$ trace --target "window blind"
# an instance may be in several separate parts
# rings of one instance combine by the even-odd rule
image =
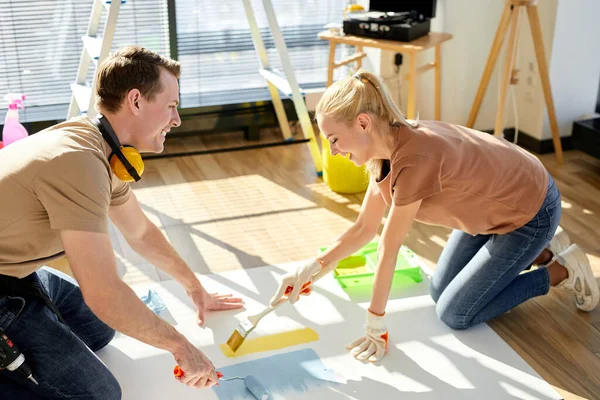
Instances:
[[[3,98],[7,92],[27,94],[26,110],[20,114],[23,122],[65,118],[71,96],[70,85],[75,80],[82,47],[81,36],[85,34],[92,8],[93,0],[0,0],[0,125],[3,121],[7,105]],[[242,0],[175,0],[175,12],[178,59],[182,64],[181,89],[181,108],[266,100],[270,99],[264,78],[258,74],[259,62],[253,44],[243,5]],[[345,0],[306,1],[290,0],[272,0],[273,5],[289,51],[291,62],[300,85],[304,89],[324,85],[327,76],[328,42],[319,40],[316,35],[330,22],[340,22]],[[128,0],[120,9],[112,50],[131,44],[138,44],[164,55],[170,55],[169,33],[167,0]],[[271,67],[282,69],[269,29],[261,0],[252,0],[252,4],[269,56]],[[88,79],[90,84],[94,68],[91,64]]]
[[[180,87],[182,107],[192,107],[262,100],[270,99],[264,78],[258,73],[259,59],[254,47],[242,0],[222,0],[209,2],[204,0],[177,0],[176,5],[178,59],[182,64]],[[328,42],[317,39],[317,35],[328,22],[341,22],[345,0],[274,0],[272,4],[287,47],[297,80],[303,89],[324,85],[327,76]],[[261,0],[250,0],[268,54],[271,67],[282,70],[281,63],[270,32]]]
[[[27,97],[25,104],[26,110],[20,112],[21,121],[25,122],[66,118],[71,95],[70,84],[75,81],[82,48],[81,36],[85,35],[92,9],[93,0],[50,0],[46,1],[26,0],[0,0],[0,104],[2,123],[7,106],[4,95],[8,93],[24,93]],[[120,7],[112,50],[131,44],[138,44],[164,55],[169,55],[169,36],[167,4],[165,0],[129,0]],[[95,67],[91,63],[88,78],[90,84]],[[104,12],[99,31],[102,32],[107,12]]]

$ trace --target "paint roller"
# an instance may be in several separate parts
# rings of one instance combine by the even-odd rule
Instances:
[[[238,377],[224,378],[220,379],[220,381],[226,381],[239,379],[244,381],[245,387],[259,400],[272,400],[271,394],[253,375],[249,375],[244,378],[237,376]]]
[[[256,399],[261,400],[272,400],[271,394],[253,375],[249,375],[244,378],[239,376],[227,378],[223,378],[223,374],[217,371],[217,376],[219,379],[219,381],[243,380],[245,386],[253,395]],[[181,377],[185,374],[183,370],[177,365],[174,369],[174,375],[177,377]]]

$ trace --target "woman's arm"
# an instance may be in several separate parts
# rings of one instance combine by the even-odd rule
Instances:
[[[378,247],[378,264],[375,279],[371,304],[369,309],[373,314],[382,316],[385,312],[385,309],[389,295],[398,253],[412,225],[421,204],[421,200],[402,206],[393,206],[390,211],[389,215],[382,234],[382,238]]]
[[[352,254],[361,248],[367,243],[376,235],[387,208],[382,196],[375,185],[375,183],[371,180],[363,201],[359,215],[355,223],[345,232],[319,257],[326,272],[333,270],[337,264],[338,261]]]
[[[318,258],[312,258],[307,260],[294,271],[284,275],[275,294],[270,301],[271,305],[275,305],[282,298],[287,295],[289,302],[294,303],[298,300],[301,293],[308,294],[311,289],[308,284],[317,280],[334,269],[338,261],[360,249],[367,242],[375,236],[385,212],[386,206],[384,201],[373,182],[371,182],[364,199],[359,216],[355,224],[343,234]]]

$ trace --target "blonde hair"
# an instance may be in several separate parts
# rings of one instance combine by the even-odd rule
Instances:
[[[367,71],[360,70],[350,77],[345,78],[336,82],[326,90],[316,107],[316,115],[333,116],[336,121],[350,123],[361,113],[369,113],[377,117],[379,124],[386,123],[390,126],[404,125],[414,128],[418,126],[418,121],[408,121],[392,100],[389,93],[382,80],[375,75]],[[371,175],[377,177],[381,172],[384,160],[380,159],[372,159],[367,164],[367,169]]]

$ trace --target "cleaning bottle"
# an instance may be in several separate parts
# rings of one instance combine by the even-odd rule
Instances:
[[[9,104],[9,108],[5,118],[4,126],[2,132],[2,142],[4,147],[18,140],[28,136],[28,132],[19,121],[18,107],[24,109],[23,100],[25,100],[25,95],[17,94],[8,94],[5,98]]]

